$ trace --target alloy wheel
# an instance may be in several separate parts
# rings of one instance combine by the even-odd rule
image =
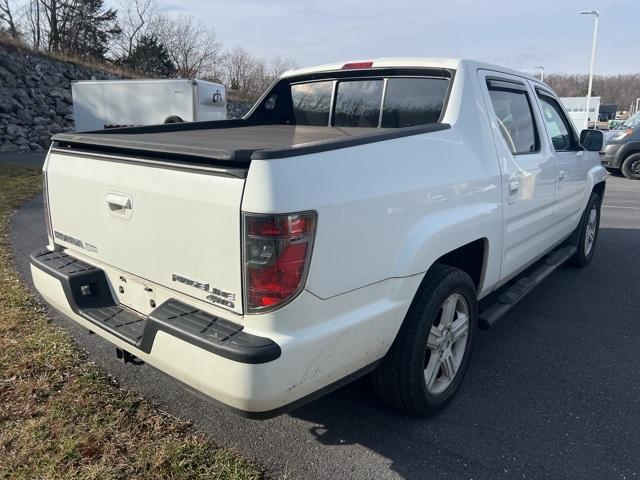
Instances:
[[[467,347],[469,332],[469,306],[464,296],[458,293],[453,293],[446,298],[441,307],[438,317],[431,328],[427,345],[424,373],[427,389],[433,395],[441,394],[453,382],[462,362]]]
[[[598,213],[597,206],[593,205],[589,214],[587,226],[585,234],[584,251],[585,256],[588,256],[593,248],[595,238],[597,231],[597,221]]]

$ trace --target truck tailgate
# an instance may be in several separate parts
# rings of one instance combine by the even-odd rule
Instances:
[[[162,167],[81,153],[66,153],[53,150],[49,156],[46,168],[52,229],[57,244],[141,278],[242,314],[241,289],[241,271],[240,210],[244,179],[203,171]]]

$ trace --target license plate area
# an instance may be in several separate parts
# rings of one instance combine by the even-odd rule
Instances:
[[[144,314],[149,314],[156,306],[156,294],[152,285],[136,277],[124,274],[119,274],[114,285],[115,294],[119,303],[134,310]]]

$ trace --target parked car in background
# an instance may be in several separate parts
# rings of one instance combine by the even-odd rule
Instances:
[[[77,81],[72,83],[73,112],[76,131],[87,131],[126,126],[141,126],[157,124],[226,119],[226,101],[225,88],[222,84],[199,80],[175,79],[142,79],[136,80]]]
[[[291,71],[281,77],[243,119],[57,134],[45,164],[44,194],[49,244],[31,256],[34,286],[55,308],[116,346],[117,356],[126,361],[145,361],[189,387],[248,416],[274,416],[371,372],[377,393],[391,405],[411,415],[431,416],[452,400],[467,370],[478,325],[489,327],[555,269],[567,261],[582,268],[594,258],[607,173],[599,161],[603,132],[585,129],[579,136],[558,97],[547,85],[517,71],[469,60],[403,58],[343,63]]]
[[[614,172],[620,172],[626,177],[631,179],[640,180],[640,112],[627,119],[619,128],[608,135],[607,142],[603,150],[602,164],[608,169]]]
[[[626,120],[619,119],[615,119],[613,120],[609,120],[608,123],[608,128],[611,130],[616,130],[622,127],[622,125],[625,121]]]

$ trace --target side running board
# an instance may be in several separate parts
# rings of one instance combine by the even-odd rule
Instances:
[[[574,255],[577,249],[572,245],[568,245],[556,250],[538,262],[537,266],[535,265],[528,270],[526,274],[505,287],[495,295],[496,300],[481,311],[479,315],[479,326],[484,329],[488,329],[493,325],[505,314],[549,275]]]

